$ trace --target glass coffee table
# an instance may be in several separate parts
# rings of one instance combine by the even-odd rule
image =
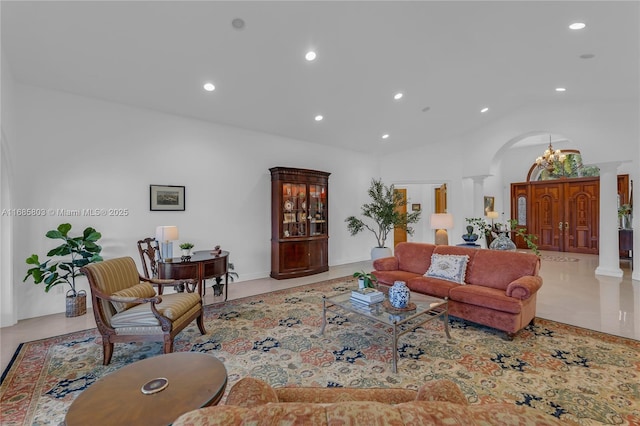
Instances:
[[[445,333],[448,339],[451,339],[448,318],[448,302],[446,298],[442,299],[411,292],[410,300],[415,309],[404,311],[384,307],[388,303],[381,302],[369,305],[365,305],[351,301],[351,290],[340,295],[329,297],[323,297],[323,319],[320,334],[324,334],[327,318],[327,311],[334,311],[343,310],[388,326],[392,329],[393,341],[393,349],[392,367],[393,373],[397,373],[398,347],[398,338],[402,335],[419,327],[424,324],[437,318],[442,317]]]

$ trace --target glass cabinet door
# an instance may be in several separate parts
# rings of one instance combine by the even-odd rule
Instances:
[[[309,208],[308,212],[309,218],[309,235],[312,236],[323,235],[327,234],[327,218],[326,195],[326,190],[325,186],[312,184],[313,185],[309,185]]]
[[[283,216],[282,219],[283,227],[282,225],[283,238],[307,236],[307,220],[308,216],[306,186],[305,184],[291,183],[282,183]]]

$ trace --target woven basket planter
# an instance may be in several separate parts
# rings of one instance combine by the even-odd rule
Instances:
[[[67,291],[66,300],[66,310],[65,317],[75,317],[80,316],[86,314],[86,293],[84,290],[80,290],[75,296],[71,295]]]

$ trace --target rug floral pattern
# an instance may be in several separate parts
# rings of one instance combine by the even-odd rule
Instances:
[[[175,351],[204,351],[218,357],[227,367],[230,387],[242,377],[258,377],[274,386],[365,387],[399,387],[416,389],[423,383],[443,378],[450,379],[458,384],[471,404],[502,402],[529,406],[574,425],[640,425],[640,342],[596,332],[542,319],[519,333],[513,341],[506,341],[501,332],[451,318],[452,341],[445,338],[441,322],[434,321],[399,338],[398,374],[392,374],[391,336],[386,328],[345,313],[328,312],[328,322],[324,335],[319,334],[322,321],[322,297],[349,291],[355,283],[338,279],[205,307],[207,335],[201,336],[194,323],[176,338]],[[58,425],[75,397],[99,378],[131,362],[161,354],[162,347],[160,343],[116,344],[112,364],[102,367],[102,349],[96,329],[24,344],[19,350],[0,387],[2,425]]]

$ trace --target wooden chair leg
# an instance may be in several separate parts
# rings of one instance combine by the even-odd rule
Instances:
[[[114,347],[114,343],[109,341],[108,336],[104,336],[102,337],[103,343],[103,365],[107,365],[110,363],[112,356]]]
[[[204,314],[202,311],[201,313],[197,318],[197,324],[200,331],[202,335],[205,335],[206,334],[206,330],[204,324]]]
[[[172,353],[173,351],[173,340],[170,335],[165,335],[164,339],[164,343],[163,348],[165,354]]]

